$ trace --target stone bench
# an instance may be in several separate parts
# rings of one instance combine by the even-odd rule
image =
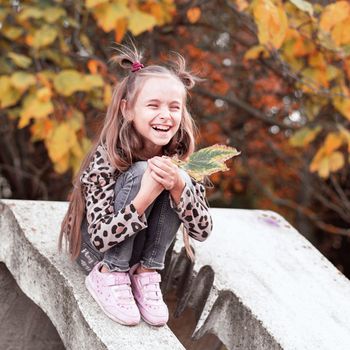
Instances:
[[[60,224],[67,208],[67,203],[63,202],[4,200],[0,205],[0,261],[4,262],[23,292],[48,315],[58,332],[66,348],[79,350],[116,349],[131,350],[140,349],[151,350],[158,349],[181,350],[185,349],[167,326],[163,327],[152,327],[143,322],[135,327],[128,327],[117,324],[104,315],[85,288],[83,271],[75,264],[71,264],[65,255],[57,253],[57,240]]]
[[[208,333],[215,334],[229,350],[272,350],[276,349],[301,350],[350,350],[350,281],[340,272],[308,241],[276,213],[270,211],[211,208],[215,230],[205,243],[193,242],[197,258],[195,264],[191,264],[184,254],[182,240],[177,240],[172,253],[167,256],[166,268],[163,272],[162,291],[175,290],[178,297],[175,315],[180,316],[187,307],[194,308],[197,323],[193,335],[196,339]],[[59,226],[67,207],[67,203],[57,202],[21,201],[5,200],[0,209],[0,258],[7,266],[24,292],[47,313],[57,329],[66,347],[70,349],[184,349],[168,327],[159,328],[151,327],[143,323],[136,327],[124,327],[115,323],[102,314],[85,289],[81,270],[75,265],[70,264],[65,256],[57,254],[57,237]]]

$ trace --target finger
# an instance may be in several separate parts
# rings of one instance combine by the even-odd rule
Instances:
[[[156,157],[149,160],[149,164],[152,164],[162,170],[168,173],[174,172],[174,168],[170,165],[160,158],[158,157]]]
[[[151,171],[151,175],[153,179],[159,183],[165,188],[167,188],[168,183],[167,182],[166,180],[165,180],[154,172],[155,171]]]
[[[163,178],[166,178],[172,175],[169,171],[165,171],[152,163],[149,164],[151,170],[155,172],[158,175]]]

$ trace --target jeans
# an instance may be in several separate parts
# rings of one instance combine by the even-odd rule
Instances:
[[[141,263],[143,267],[152,269],[161,270],[164,268],[164,263],[166,252],[174,239],[181,222],[176,212],[170,205],[169,192],[164,190],[145,211],[148,227],[112,247],[104,253],[100,252],[91,244],[87,230],[87,221],[85,216],[82,225],[82,234],[81,251],[77,261],[86,273],[89,273],[96,263],[100,261],[112,271],[116,271],[125,272],[136,263]],[[138,192],[141,184],[142,177],[147,167],[147,161],[140,161],[134,163],[127,171],[118,176],[115,186],[114,193],[114,211],[118,211],[130,203],[134,199]],[[180,168],[181,175],[190,188],[194,188],[188,174]]]

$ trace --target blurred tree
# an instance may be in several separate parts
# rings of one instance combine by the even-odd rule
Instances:
[[[289,219],[312,241],[315,229],[348,239],[350,218],[349,182],[350,118],[349,82],[350,74],[350,4],[346,1],[309,3],[303,0],[229,0],[207,1],[202,0],[160,1],[93,0],[79,1],[13,1],[0,5],[0,46],[2,54],[0,60],[1,145],[0,172],[7,180],[15,198],[40,198],[65,199],[73,173],[68,170],[76,171],[110,99],[111,85],[116,82],[115,73],[106,63],[112,54],[113,41],[121,42],[129,32],[135,36],[138,45],[146,49],[146,62],[164,60],[169,50],[179,51],[185,55],[192,70],[208,80],[194,89],[190,108],[200,127],[199,148],[217,143],[232,145],[242,151],[242,155],[233,161],[230,171],[212,175],[215,186],[209,194],[212,205],[233,207],[264,208],[275,210]]]

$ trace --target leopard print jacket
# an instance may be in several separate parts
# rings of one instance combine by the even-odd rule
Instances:
[[[98,251],[105,252],[110,248],[147,227],[147,220],[145,214],[139,215],[132,202],[117,212],[114,211],[114,190],[116,179],[119,174],[117,170],[113,168],[108,159],[106,151],[101,145],[99,145],[88,167],[82,174],[80,178],[81,183],[86,205],[86,216],[88,224],[88,231],[91,242]],[[205,240],[211,232],[213,225],[205,195],[205,189],[203,185],[192,180],[193,186],[193,190],[186,184],[181,196],[179,203],[176,205],[169,193],[170,206],[174,209],[182,222],[190,237],[200,241]]]

